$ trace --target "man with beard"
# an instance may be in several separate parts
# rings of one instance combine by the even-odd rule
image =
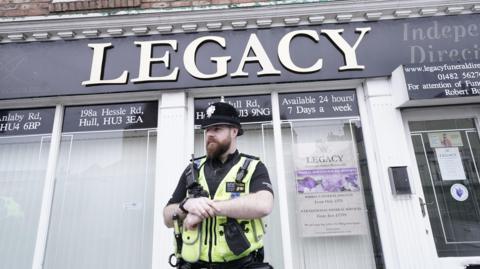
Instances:
[[[267,169],[264,164],[255,157],[237,152],[237,137],[243,134],[237,110],[232,106],[223,102],[211,104],[205,111],[206,116],[201,126],[205,133],[205,144],[207,155],[194,160],[194,166],[189,165],[182,174],[178,184],[172,196],[164,210],[164,222],[167,227],[174,227],[174,218],[181,222],[183,228],[181,252],[181,264],[178,268],[190,268],[194,269],[207,268],[225,269],[256,268],[272,268],[266,264],[262,267],[254,267],[262,264],[263,258],[263,247],[262,238],[264,234],[264,226],[261,219],[271,213],[273,205],[273,193]],[[207,197],[195,197],[187,195],[188,177],[192,176],[191,166],[198,177],[197,182],[208,193]]]

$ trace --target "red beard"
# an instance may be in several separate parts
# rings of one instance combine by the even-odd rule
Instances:
[[[230,146],[231,142],[231,140],[225,141],[223,143],[216,140],[212,138],[207,140],[206,145],[207,156],[212,159],[217,159],[226,152],[227,152]]]

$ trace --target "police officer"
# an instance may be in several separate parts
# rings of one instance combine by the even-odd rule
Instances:
[[[227,103],[219,102],[207,107],[201,128],[205,130],[205,138],[206,156],[195,159],[195,169],[198,174],[198,182],[208,193],[208,197],[195,197],[187,196],[187,177],[191,175],[191,165],[185,169],[173,194],[164,210],[164,221],[167,227],[173,227],[172,216],[177,216],[183,223],[183,241],[181,249],[181,257],[186,263],[186,268],[208,268],[227,269],[246,268],[254,263],[259,263],[263,258],[263,247],[262,238],[264,234],[264,225],[261,219],[271,213],[273,205],[273,193],[267,169],[264,164],[255,157],[237,152],[237,137],[243,134],[237,110]]]

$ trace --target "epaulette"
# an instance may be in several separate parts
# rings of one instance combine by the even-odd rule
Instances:
[[[244,157],[255,160],[259,160],[261,158],[254,156],[243,153],[240,153],[241,156]]]

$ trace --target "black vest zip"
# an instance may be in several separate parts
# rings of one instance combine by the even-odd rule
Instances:
[[[212,218],[214,219],[214,225],[213,223],[214,232],[213,230],[214,241],[215,247],[217,244],[217,226],[216,221],[217,223],[217,217]]]
[[[209,247],[208,256],[209,262],[212,262],[212,241],[213,235],[212,237],[213,233],[213,220],[209,219],[209,225],[210,223],[209,232]]]
[[[203,226],[205,227],[203,227],[205,231],[204,234],[205,234],[204,241],[204,245],[207,245],[208,243],[208,231],[209,223],[209,219],[206,219],[204,224]]]

